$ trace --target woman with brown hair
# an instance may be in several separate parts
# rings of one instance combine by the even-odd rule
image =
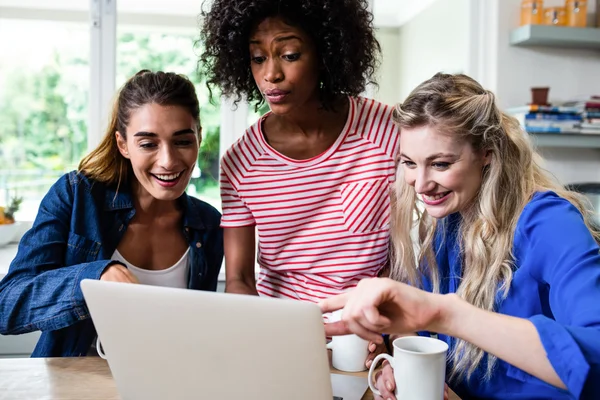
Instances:
[[[63,176],[55,183],[43,200],[33,226],[23,237],[7,275],[0,283],[0,334],[20,334],[41,329],[42,335],[32,355],[36,357],[63,356],[86,356],[90,350],[96,334],[80,288],[81,279],[93,279],[215,291],[223,256],[222,233],[219,212],[206,203],[184,193],[197,160],[201,133],[198,101],[193,84],[185,77],[177,74],[142,70],[127,81],[118,93],[109,127],[100,145],[82,160],[78,169]]]

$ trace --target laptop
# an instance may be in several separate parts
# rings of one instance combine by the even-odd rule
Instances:
[[[215,398],[228,399],[264,400],[269,399],[332,400],[334,395],[343,400],[360,399],[368,386],[365,378],[330,374],[322,316],[318,305],[297,301],[181,289],[90,280],[82,280],[81,287],[119,393],[124,400],[205,399]],[[332,379],[337,388],[332,392]]]

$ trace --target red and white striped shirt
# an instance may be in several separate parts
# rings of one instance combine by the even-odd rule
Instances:
[[[256,123],[226,152],[221,161],[221,191],[223,214],[221,226],[225,228],[256,225],[259,239],[258,248],[258,262],[261,268],[257,285],[259,295],[297,299],[315,302],[353,287],[362,279],[375,276],[387,262],[388,254],[390,207],[389,190],[395,174],[394,160],[399,138],[398,131],[392,121],[392,108],[370,99],[350,98],[349,114],[344,128],[335,143],[324,153],[307,160],[293,160],[281,154],[268,145],[261,130],[263,117]]]

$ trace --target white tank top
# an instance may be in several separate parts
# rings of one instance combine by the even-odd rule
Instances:
[[[161,270],[148,270],[137,267],[128,262],[116,249],[111,258],[112,260],[121,262],[134,274],[141,284],[157,286],[180,288],[188,288],[189,264],[189,246],[184,254],[178,262],[169,268]]]

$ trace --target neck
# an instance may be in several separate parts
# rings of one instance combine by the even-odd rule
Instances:
[[[345,122],[347,116],[349,104],[347,98],[340,98],[334,104],[334,110],[324,110],[319,100],[308,102],[289,113],[280,115],[273,115],[279,122],[283,126],[287,128],[286,131],[295,131],[302,135],[307,137],[327,135],[330,127],[339,125],[343,121]]]
[[[136,215],[139,217],[157,217],[178,211],[179,208],[176,200],[159,200],[155,198],[135,179],[132,183],[132,188],[133,200],[136,211]]]

